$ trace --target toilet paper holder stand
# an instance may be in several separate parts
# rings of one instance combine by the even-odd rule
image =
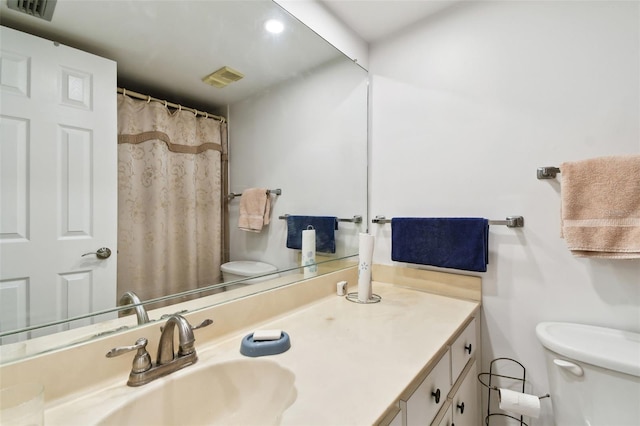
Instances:
[[[478,379],[481,384],[488,389],[487,408],[484,425],[490,426],[490,417],[496,416],[507,417],[512,419],[518,421],[521,426],[529,426],[524,421],[523,416],[516,417],[506,413],[491,411],[491,391],[499,391],[499,389],[493,382],[495,379],[500,378],[507,379],[511,381],[521,385],[521,392],[525,394],[526,376],[526,369],[522,363],[510,358],[497,358],[491,361],[489,372],[485,372],[478,374]],[[511,368],[515,367],[518,371],[522,371],[516,376],[511,376],[494,373],[494,367],[497,368],[496,362],[504,365],[507,364],[511,364]],[[551,394],[547,394],[537,397],[540,399],[549,398]]]

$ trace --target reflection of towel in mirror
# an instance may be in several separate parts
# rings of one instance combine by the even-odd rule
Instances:
[[[585,257],[630,259],[640,257],[640,155],[625,155],[589,159],[575,162],[566,162],[561,165],[562,225],[561,232],[570,251],[576,256]]]
[[[392,231],[392,260],[397,261],[479,272],[486,272],[488,261],[488,220],[483,218],[393,218],[391,223]]]
[[[292,249],[302,249],[302,231],[308,229],[308,226],[312,226],[316,231],[316,251],[323,253],[336,253],[335,231],[338,227],[338,219],[334,216],[305,216],[287,215],[287,238],[286,247]]]
[[[260,232],[264,226],[269,224],[270,208],[270,200],[267,188],[251,188],[243,191],[240,202],[238,226],[241,230],[255,232]]]

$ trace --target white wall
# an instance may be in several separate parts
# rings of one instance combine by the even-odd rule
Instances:
[[[535,337],[535,325],[541,321],[574,321],[640,332],[640,261],[591,260],[572,257],[559,235],[560,181],[536,180],[536,168],[591,157],[640,152],[640,14],[638,2],[467,2],[441,13],[388,40],[372,45],[370,50],[371,98],[371,216],[478,216],[501,220],[509,215],[524,215],[524,229],[493,226],[490,232],[490,264],[483,278],[483,371],[491,359],[504,356],[516,358],[526,366],[532,392],[542,394],[548,391],[542,348]],[[370,225],[377,236],[375,262],[390,264],[390,225]],[[551,424],[550,402],[543,401],[544,417],[528,424]]]
[[[284,214],[323,216],[337,216],[341,218],[351,218],[355,215],[363,215],[363,224],[340,223],[336,236],[336,256],[357,253],[358,233],[366,231],[367,143],[367,72],[341,56],[335,61],[271,89],[229,107],[230,192],[238,193],[250,187],[282,188],[282,195],[273,199],[271,221],[259,234],[237,229],[239,198],[230,202],[231,260],[261,260],[282,268],[297,266],[299,250],[286,249],[286,221],[277,219]]]
[[[368,44],[359,36],[339,20],[324,6],[316,0],[273,0],[286,10],[350,58],[366,69],[368,68]]]

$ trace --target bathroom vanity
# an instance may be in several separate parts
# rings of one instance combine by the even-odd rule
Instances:
[[[214,324],[195,332],[198,360],[196,364],[137,388],[126,386],[133,354],[109,359],[103,355],[115,346],[132,345],[140,336],[149,339],[148,349],[154,359],[160,332],[158,323],[1,367],[0,374],[4,386],[23,381],[40,381],[46,388],[45,424],[134,424],[141,421],[126,417],[132,407],[149,416],[144,418],[155,424],[172,421],[167,415],[154,419],[152,413],[163,411],[148,405],[170,390],[176,396],[166,399],[165,406],[189,391],[204,402],[191,410],[212,410],[212,424],[252,424],[328,425],[402,424],[477,425],[480,421],[476,358],[479,348],[480,278],[422,270],[376,265],[373,271],[373,291],[383,298],[379,304],[358,304],[336,295],[336,282],[346,279],[354,292],[358,274],[354,267],[226,303],[185,314],[192,325],[212,317]],[[291,348],[282,354],[255,358],[244,357],[239,351],[242,338],[256,329],[282,329],[291,337]],[[254,405],[262,398],[269,413],[262,418]],[[238,394],[233,401],[220,405],[218,400]],[[275,389],[263,388],[273,382]],[[283,398],[269,402],[281,393]]]

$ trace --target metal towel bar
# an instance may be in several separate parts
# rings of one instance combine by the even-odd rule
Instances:
[[[362,223],[362,219],[363,220],[361,215],[356,215],[352,217],[354,218],[337,218],[338,222],[345,222],[358,223]],[[281,220],[286,220],[289,215],[287,214],[278,217]]]
[[[517,228],[524,227],[524,218],[521,216],[510,216],[503,220],[489,220],[489,225],[505,225],[510,228]],[[391,223],[391,219],[384,218],[386,216],[377,216],[371,220],[372,223],[381,224]]]
[[[271,189],[267,190],[267,194],[273,194],[278,196],[282,194],[282,190],[278,188],[279,189]],[[236,197],[239,197],[243,194],[241,193],[231,193],[227,195],[228,200],[232,200]]]

